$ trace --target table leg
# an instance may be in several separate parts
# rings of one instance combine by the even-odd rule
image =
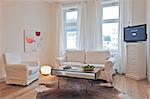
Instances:
[[[91,85],[93,88],[93,83],[95,82],[91,81]]]
[[[67,88],[68,86],[68,77],[67,79]]]
[[[86,80],[86,94],[87,92],[87,86],[88,80]]]
[[[57,86],[59,89],[59,82],[60,78],[58,76],[58,86]]]

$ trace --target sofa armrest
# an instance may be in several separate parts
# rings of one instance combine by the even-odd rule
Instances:
[[[56,58],[57,63],[60,65],[63,65],[61,64],[65,61],[65,57],[58,57],[60,58]]]
[[[39,62],[35,61],[23,61],[20,63],[28,66],[39,66],[40,65]]]
[[[108,82],[112,82],[113,81],[112,77],[113,73],[112,70],[113,72],[113,67],[115,63],[115,59],[116,58],[113,57],[109,58],[109,59],[105,61],[104,65],[104,69],[101,73],[103,74],[100,75],[100,79],[103,79],[107,81]]]
[[[108,72],[112,71],[113,66],[115,63],[115,59],[116,58],[113,57],[109,58],[109,59],[105,61],[105,67],[104,67],[106,71],[110,71]]]
[[[114,65],[116,60],[115,59],[114,57],[110,57],[110,58],[106,60],[106,62],[110,62]]]

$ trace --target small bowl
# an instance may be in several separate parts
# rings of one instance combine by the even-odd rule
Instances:
[[[92,70],[96,67],[93,65],[89,65],[89,64],[85,66],[82,66],[83,70],[86,71],[94,71]]]

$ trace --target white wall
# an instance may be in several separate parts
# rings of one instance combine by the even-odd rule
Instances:
[[[146,0],[133,0],[133,5],[132,3],[133,8],[132,15],[132,23],[133,25],[140,24],[145,24],[146,22]]]
[[[56,13],[58,9],[58,5],[54,3],[55,4],[50,5],[52,6],[51,11],[52,9],[51,13],[52,11],[51,15],[52,13],[51,17],[52,15],[51,20],[51,28],[53,28],[52,35],[49,37],[51,37],[50,40],[51,40],[50,45],[51,46],[50,53],[51,51],[50,55],[50,59],[52,63],[52,65],[58,65],[56,63],[56,59],[58,56],[58,44],[57,46],[58,42],[58,38],[57,35],[58,31],[57,26],[57,15],[59,14]]]
[[[0,0],[0,81],[4,80],[5,76],[5,74],[4,67],[2,61],[3,63],[2,58],[2,1]]]
[[[11,0],[7,0],[3,2],[3,19],[4,23],[2,24],[4,25],[3,30],[3,39],[2,37],[3,43],[3,52],[21,52],[24,60],[37,60],[37,56],[36,53],[24,53],[24,48],[23,50],[24,45],[23,40],[23,30],[30,29],[38,30],[41,31],[43,37],[42,38],[42,48],[41,52],[40,57],[41,64],[45,64],[54,65],[55,63],[54,58],[55,60],[55,42],[56,24],[55,19],[56,15],[55,14],[55,4],[50,4],[46,2],[42,1],[27,1],[23,0],[23,1],[16,0],[12,1]]]
[[[145,24],[146,22],[146,1],[148,0],[119,0],[124,3],[122,4],[124,5],[120,5],[123,6],[123,25],[126,27],[130,25],[134,25]]]

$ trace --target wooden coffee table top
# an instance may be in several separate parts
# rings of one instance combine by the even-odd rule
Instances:
[[[103,70],[103,68],[101,68],[97,67],[92,70],[94,71],[84,71],[82,67],[76,66],[71,66],[71,68],[69,69],[62,69],[66,66],[59,66],[61,67],[52,68],[52,70],[64,71],[73,72],[87,73],[96,73],[100,71],[101,70]]]
[[[103,68],[97,67],[93,69],[95,70],[91,71],[84,71],[82,67],[76,66],[71,66],[71,68],[69,69],[64,69],[64,67],[63,66],[59,66],[61,67],[52,68],[51,73],[53,75],[59,76],[70,77],[80,78],[87,79],[98,79],[99,76],[101,72],[102,69],[103,71]]]

